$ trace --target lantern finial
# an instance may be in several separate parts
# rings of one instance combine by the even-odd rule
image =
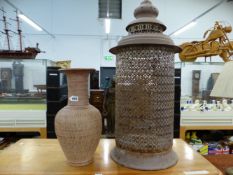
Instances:
[[[152,1],[147,0],[144,0],[140,5],[139,7],[135,9],[134,14],[135,18],[150,17],[154,18],[157,17],[159,12],[158,9],[154,6],[153,5],[151,2]]]

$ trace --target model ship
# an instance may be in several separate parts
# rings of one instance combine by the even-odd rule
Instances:
[[[21,30],[19,18],[17,12],[16,13],[16,19],[13,20],[16,21],[17,25],[17,32],[14,32],[9,29],[8,28],[8,24],[7,19],[5,15],[5,11],[2,9],[0,9],[3,12],[3,16],[2,20],[4,27],[3,31],[1,31],[2,34],[6,36],[6,38],[7,48],[2,50],[0,48],[0,59],[35,59],[38,53],[41,53],[41,51],[38,46],[40,45],[37,43],[36,47],[27,47],[23,49],[22,42],[22,30]],[[13,50],[11,45],[10,42],[10,32],[17,34],[19,42],[19,49],[17,50]]]

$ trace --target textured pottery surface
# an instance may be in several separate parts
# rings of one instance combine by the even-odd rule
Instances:
[[[122,38],[117,47],[112,48],[110,51],[117,55],[116,76],[116,126],[115,130],[116,142],[116,147],[111,151],[111,158],[120,164],[130,168],[144,170],[153,170],[164,169],[169,167],[175,165],[178,159],[176,153],[172,150],[173,140],[174,96],[174,54],[180,51],[179,47],[175,46],[170,38],[162,33],[166,28],[162,23],[155,18],[158,14],[158,10],[148,0],[144,0],[134,13],[136,19],[126,27],[129,35]]]
[[[68,105],[66,106],[57,113],[55,120],[55,131],[60,144],[65,155],[69,163],[74,166],[82,166],[91,163],[93,156],[99,142],[102,128],[101,123],[101,115],[99,111],[93,106],[89,104],[88,99],[88,76],[90,70],[86,69],[66,69],[65,72],[67,76],[68,80]]]

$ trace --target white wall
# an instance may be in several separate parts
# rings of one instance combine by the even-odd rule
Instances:
[[[26,24],[22,23],[22,27],[25,37],[25,45],[35,46],[37,42],[40,43],[40,49],[47,52],[39,54],[37,58],[56,60],[72,59],[72,67],[93,67],[97,69],[101,66],[115,66],[115,59],[108,61],[104,60],[104,55],[111,55],[108,51],[111,47],[115,46],[121,36],[127,34],[125,28],[128,23],[133,20],[133,12],[142,0],[123,0],[122,12],[122,20],[112,20],[111,34],[108,37],[105,35],[103,21],[98,19],[98,0],[28,0],[9,0],[27,15],[55,36],[55,39],[43,32],[38,32]],[[160,11],[159,18],[168,28],[165,33],[169,34],[182,26],[221,0],[151,0],[157,6]],[[201,40],[204,31],[213,26],[216,20],[227,21],[233,26],[233,2],[225,3],[215,9],[198,20],[198,24],[194,27],[178,36],[173,38],[176,44],[180,44],[185,41]],[[3,0],[0,0],[0,7],[3,6],[8,13],[8,16],[14,17],[13,9]],[[230,34],[231,38],[233,38],[233,34]],[[178,57],[176,55],[176,61],[178,61]],[[221,61],[221,59],[216,58],[216,60]]]

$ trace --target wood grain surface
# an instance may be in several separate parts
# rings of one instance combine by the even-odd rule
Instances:
[[[121,166],[115,163],[110,157],[110,152],[115,144],[114,139],[101,139],[98,147],[95,153],[93,162],[87,166],[81,167],[73,167],[69,165],[66,161],[63,153],[56,139],[23,139],[0,152],[0,174],[9,175],[26,175],[30,174],[41,175],[90,175],[143,175],[147,174],[162,175],[172,174],[173,175],[184,175],[199,174],[217,175],[222,173],[204,158],[193,150],[192,148],[183,141],[179,139],[175,139],[173,147],[179,156],[179,160],[177,164],[173,167],[165,170],[155,171],[141,171],[129,169]]]

